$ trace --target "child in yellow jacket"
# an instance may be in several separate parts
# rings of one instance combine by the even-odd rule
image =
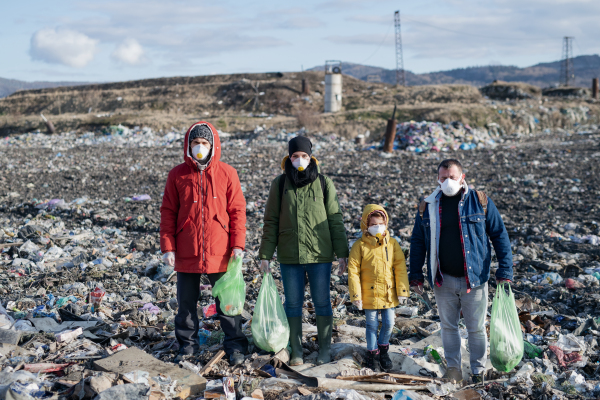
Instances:
[[[367,348],[369,352],[367,366],[376,372],[389,371],[392,367],[392,362],[388,354],[390,337],[393,329],[395,313],[394,308],[401,304],[405,304],[409,294],[409,286],[407,270],[404,254],[396,239],[391,238],[387,229],[389,219],[387,213],[383,207],[369,203],[365,208],[362,215],[361,228],[363,232],[361,239],[354,243],[351,250],[348,263],[348,279],[350,296],[354,305],[365,311]],[[377,338],[377,332],[379,325],[378,316],[381,312],[382,327]]]

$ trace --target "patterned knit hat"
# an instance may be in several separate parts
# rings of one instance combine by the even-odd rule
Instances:
[[[189,143],[191,143],[194,139],[198,138],[202,138],[207,140],[211,145],[212,147],[213,143],[213,134],[211,130],[208,125],[200,124],[195,126],[194,126],[189,135]]]

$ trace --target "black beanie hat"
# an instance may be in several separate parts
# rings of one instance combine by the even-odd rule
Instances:
[[[204,124],[201,124],[194,126],[192,130],[190,132],[188,140],[190,144],[195,138],[203,138],[207,140],[211,145],[212,147],[213,143],[213,134],[209,126]]]
[[[312,145],[311,141],[307,138],[303,136],[299,136],[294,138],[289,141],[289,155],[291,159],[292,154],[299,151],[307,153],[310,156],[312,156]]]

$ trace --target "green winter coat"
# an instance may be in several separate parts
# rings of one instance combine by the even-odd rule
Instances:
[[[294,186],[290,179],[286,179],[282,199],[280,199],[279,186],[280,175],[272,181],[264,215],[264,224],[259,256],[261,260],[269,260],[273,257],[276,247],[278,261],[283,264],[295,264],[326,263],[334,261],[334,254],[339,258],[347,258],[349,254],[348,243],[344,224],[334,184],[329,178],[325,177],[327,197],[325,200],[320,179],[299,189]],[[283,169],[287,157],[282,162]],[[313,160],[318,164],[318,161],[313,156]]]

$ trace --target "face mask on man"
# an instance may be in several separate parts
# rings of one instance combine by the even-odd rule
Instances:
[[[368,232],[373,236],[377,237],[381,237],[385,231],[386,230],[386,226],[383,224],[379,224],[381,225],[373,225],[368,227]]]
[[[462,187],[460,181],[452,180],[454,179],[447,178],[444,182],[440,182],[438,179],[438,182],[440,185],[443,192],[446,196],[453,196],[457,194]]]
[[[210,151],[208,148],[201,144],[198,144],[192,148],[192,153],[193,157],[200,161],[202,161],[206,159],[209,155]]]
[[[310,164],[310,160],[300,157],[291,162],[293,166],[296,169],[301,172],[305,170],[308,166]]]

